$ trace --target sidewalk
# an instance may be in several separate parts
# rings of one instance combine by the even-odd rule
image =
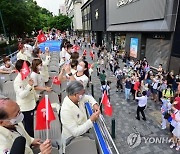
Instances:
[[[112,82],[111,86],[110,84],[111,89],[110,93],[111,103],[113,107],[113,117],[105,117],[106,123],[109,130],[111,133],[111,120],[114,118],[116,121],[116,135],[115,142],[120,153],[123,154],[159,154],[174,154],[179,153],[174,149],[169,148],[170,144],[168,142],[169,132],[168,127],[165,131],[161,129],[161,120],[160,105],[148,99],[148,103],[147,108],[145,112],[147,119],[147,121],[142,121],[144,120],[139,121],[135,119],[137,106],[137,102],[132,100],[126,102],[124,96],[124,92],[116,92],[116,81],[115,76],[111,76],[109,70],[106,70],[107,80]],[[92,81],[94,85],[94,98],[98,101],[101,96],[100,83],[97,73],[95,68],[92,77]],[[88,54],[87,53],[87,62],[92,63]],[[123,64],[120,59],[120,63],[121,69]],[[161,141],[157,142],[159,138]],[[138,135],[140,135],[139,137],[138,139]],[[129,139],[127,142],[127,138]]]

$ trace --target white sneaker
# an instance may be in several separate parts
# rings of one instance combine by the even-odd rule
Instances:
[[[179,151],[180,150],[180,146],[177,146],[176,149],[176,151]]]
[[[167,128],[165,127],[161,127],[162,130],[163,128],[163,130]]]
[[[175,145],[174,142],[172,145],[170,145],[171,150]]]

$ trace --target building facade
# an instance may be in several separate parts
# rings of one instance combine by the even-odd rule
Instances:
[[[65,0],[65,2],[66,12],[69,17],[71,17],[73,22],[72,23],[71,29],[75,32],[82,31],[82,20],[81,7],[84,2],[83,0]]]
[[[67,13],[66,14],[66,9],[65,5],[60,5],[59,10],[59,14],[61,14],[66,15]]]
[[[108,43],[112,42],[117,45],[122,52],[125,52],[132,57],[136,59],[141,59],[144,57],[146,57],[150,65],[157,68],[159,64],[162,64],[165,70],[169,70],[173,69],[177,74],[180,70],[180,63],[177,61],[180,61],[180,50],[179,52],[180,44],[180,22],[179,1],[175,0],[126,0],[128,1],[120,0],[106,0],[106,22],[108,37]]]
[[[85,38],[89,37],[91,38],[87,39],[89,43],[89,41],[90,39],[91,43],[96,41],[97,45],[101,45],[107,42],[106,37],[106,0],[89,0],[81,7],[82,15],[83,30]]]

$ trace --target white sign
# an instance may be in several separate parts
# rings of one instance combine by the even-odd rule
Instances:
[[[117,5],[117,7],[121,7],[134,2],[139,1],[137,0],[118,0]]]

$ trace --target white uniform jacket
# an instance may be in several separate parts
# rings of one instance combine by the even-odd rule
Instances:
[[[18,136],[22,136],[26,138],[26,141],[25,154],[33,154],[32,150],[31,150],[30,146],[34,139],[35,138],[32,138],[28,135],[23,126],[22,123],[19,123],[19,124],[15,126],[17,131],[10,130],[4,127],[0,126],[0,154],[6,154],[10,153],[10,150],[12,146],[14,141]]]
[[[43,68],[42,66],[42,71],[40,71],[40,73],[43,77],[44,82],[47,82],[49,80],[49,76],[48,67],[50,60],[50,56],[46,56],[45,60],[41,59],[42,60],[42,64]]]
[[[85,106],[85,102],[90,102],[90,103],[92,106],[97,103],[95,99],[91,96],[87,95],[85,95],[78,104],[78,106],[73,103],[69,98],[68,96],[65,97],[61,108],[61,113],[62,131],[62,138],[64,141],[68,138],[72,136],[76,137],[81,135],[85,133],[91,128],[93,127],[93,124],[91,120],[87,118]]]
[[[17,54],[17,60],[21,59],[22,60],[26,60],[27,61],[28,60],[28,56],[24,53],[26,52],[22,53],[20,50]]]
[[[28,111],[30,111],[34,109],[36,105],[37,96],[33,86],[31,86],[28,84],[28,80],[27,78],[23,80],[21,79],[21,75],[19,72],[18,74],[14,81],[14,88],[16,95],[16,101],[19,106],[21,111],[23,112]]]

